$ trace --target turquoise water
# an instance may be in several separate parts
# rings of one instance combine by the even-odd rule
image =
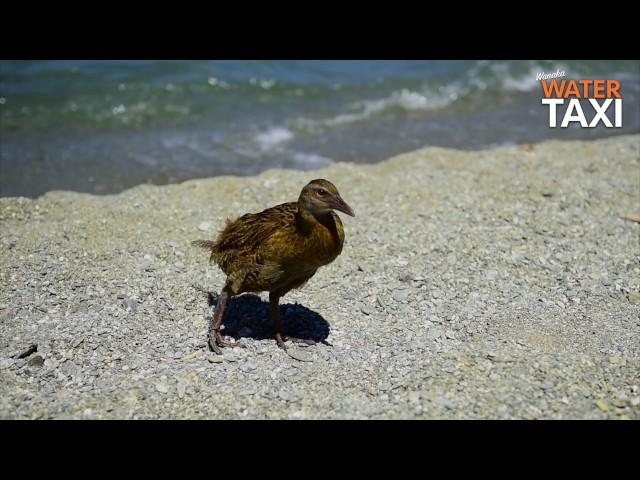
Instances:
[[[341,161],[372,163],[407,150],[433,145],[466,149],[475,149],[513,143],[529,143],[549,138],[580,139],[639,132],[640,128],[640,63],[636,61],[0,61],[0,195],[35,196],[56,188],[97,193],[113,193],[140,183],[170,183],[192,178],[230,174],[251,175],[272,167],[310,169]],[[624,98],[623,128],[550,129],[536,73],[554,71],[565,70],[568,78],[619,78]]]

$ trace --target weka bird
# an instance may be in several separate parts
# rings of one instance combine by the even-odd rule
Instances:
[[[220,347],[238,345],[224,340],[220,330],[227,298],[246,292],[268,291],[275,338],[279,347],[286,350],[284,334],[278,306],[280,298],[291,290],[302,286],[315,274],[318,268],[332,262],[343,250],[344,232],[341,220],[332,210],[337,210],[355,217],[354,212],[341,197],[333,183],[323,179],[317,179],[308,183],[302,190],[297,202],[284,203],[255,214],[246,214],[233,221],[228,221],[215,241],[195,240],[193,244],[211,251],[210,261],[215,262],[227,276],[226,283],[220,294],[209,326],[208,339],[212,349],[220,354]]]

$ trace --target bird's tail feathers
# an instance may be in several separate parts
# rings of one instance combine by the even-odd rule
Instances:
[[[214,241],[204,240],[195,240],[191,242],[193,246],[209,250],[213,250],[215,246],[215,242]]]

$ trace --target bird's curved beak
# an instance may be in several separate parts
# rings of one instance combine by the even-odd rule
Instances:
[[[355,214],[349,205],[338,195],[329,202],[331,208],[342,212],[355,218]]]

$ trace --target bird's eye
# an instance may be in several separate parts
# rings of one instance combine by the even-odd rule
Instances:
[[[327,192],[323,189],[319,189],[318,192],[319,195],[322,196],[326,195]]]

